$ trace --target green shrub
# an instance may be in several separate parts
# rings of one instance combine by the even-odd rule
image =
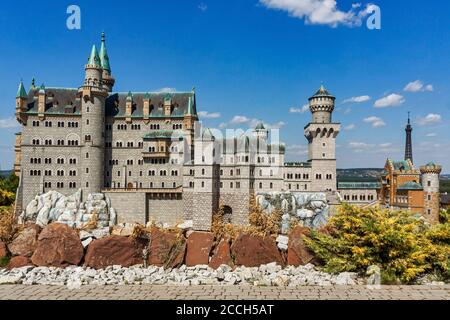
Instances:
[[[364,209],[347,205],[342,205],[337,214],[330,219],[326,233],[314,231],[305,241],[323,263],[324,271],[335,273],[346,271],[364,273],[369,265],[377,265],[381,268],[382,278],[385,283],[411,283],[421,275],[431,272],[439,273],[445,278],[449,273],[449,239],[450,235],[448,224],[429,227],[421,220],[416,218],[412,213],[399,211],[382,210],[378,208],[370,208]]]

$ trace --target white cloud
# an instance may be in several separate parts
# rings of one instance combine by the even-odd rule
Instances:
[[[385,126],[386,126],[386,124],[383,119],[380,118],[375,116],[370,116],[372,117],[365,118],[363,121],[371,124],[373,128],[379,128]]]
[[[438,114],[429,113],[427,116],[418,118],[417,123],[421,126],[428,126],[436,124],[441,122],[442,120],[442,116]]]
[[[208,6],[204,3],[203,2],[198,6],[199,10],[201,10],[202,12],[206,12],[208,8]]]
[[[292,113],[302,113],[302,114],[307,112],[309,109],[309,105],[307,104],[306,103],[303,107],[299,108],[290,108],[289,112]]]
[[[350,124],[344,128],[344,130],[349,131],[353,130],[357,127],[356,126],[355,124]]]
[[[217,112],[211,113],[210,113],[206,111],[202,111],[198,112],[198,114],[201,118],[212,119],[216,119],[221,117],[221,114]]]
[[[388,148],[392,146],[392,143],[383,143],[378,146],[381,148]]]
[[[15,128],[19,127],[19,124],[15,118],[11,117],[11,118],[0,119],[0,129],[8,129]]]
[[[344,100],[343,103],[361,103],[369,101],[371,98],[371,97],[367,95],[362,95],[364,96],[357,96]]]
[[[156,93],[173,93],[177,91],[176,88],[164,87],[165,88],[161,88],[156,91]]]
[[[420,80],[416,80],[407,84],[404,89],[404,91],[409,92],[414,92],[412,93],[427,91],[434,91],[434,89],[433,85],[430,84],[426,85],[421,81]]]
[[[435,133],[430,133],[426,134],[426,137],[435,137],[438,135]]]
[[[261,4],[270,9],[280,10],[288,12],[290,16],[301,19],[304,19],[306,24],[328,25],[336,28],[340,24],[348,26],[360,26],[362,23],[362,18],[368,15],[369,4],[364,10],[359,10],[361,6],[360,4],[353,4],[351,9],[346,12],[338,9],[336,0],[260,0]]]
[[[237,115],[236,117],[235,115],[231,121],[231,124],[242,124],[250,122],[250,119],[244,116]]]
[[[374,105],[377,108],[381,108],[394,107],[402,105],[405,101],[404,97],[402,95],[396,94],[391,94],[389,95],[384,97],[376,101]]]
[[[308,147],[304,145],[288,145],[285,151],[291,155],[298,155],[296,156],[303,155],[307,155],[308,153]]]

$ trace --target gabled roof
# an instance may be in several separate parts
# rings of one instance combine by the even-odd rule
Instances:
[[[403,184],[396,189],[400,190],[423,190],[423,186],[418,183],[414,182],[408,182],[404,184]]]
[[[43,89],[37,88],[32,89],[29,91],[27,99],[28,103],[28,109],[27,113],[32,114],[38,114],[38,101],[39,91],[44,90],[47,97],[46,102],[45,110],[45,114],[72,114],[79,115],[81,108],[81,96],[78,92],[78,89],[72,88],[55,88],[49,87],[47,88],[43,87]]]

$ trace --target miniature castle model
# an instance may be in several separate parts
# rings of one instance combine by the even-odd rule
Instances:
[[[303,130],[309,146],[308,162],[285,163],[285,145],[269,142],[269,131],[260,123],[251,135],[223,137],[212,129],[202,129],[198,122],[196,91],[169,93],[135,92],[119,93],[113,91],[115,80],[112,73],[103,33],[100,51],[93,46],[85,71],[84,83],[78,88],[36,87],[34,79],[28,93],[21,81],[16,98],[16,117],[22,126],[22,132],[16,135],[16,152],[15,171],[20,177],[16,208],[21,212],[36,196],[53,190],[65,195],[70,195],[80,190],[84,201],[89,194],[103,193],[116,209],[118,222],[143,223],[154,221],[173,225],[191,219],[195,230],[210,230],[213,212],[223,203],[228,220],[235,224],[244,224],[248,222],[250,196],[260,193],[285,192],[325,193],[330,205],[338,204],[342,198],[339,194],[336,171],[336,141],[341,125],[332,121],[335,99],[323,86],[309,100],[312,121]],[[431,165],[421,168],[422,178],[418,177],[416,183],[425,182],[423,209],[433,215],[439,206],[438,167]],[[363,192],[368,195],[363,202],[386,201],[385,191],[372,192],[370,188],[343,188],[346,197],[349,192]],[[392,187],[386,186],[391,192],[389,199],[393,200]]]

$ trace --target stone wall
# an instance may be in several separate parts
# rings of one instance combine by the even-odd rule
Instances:
[[[114,192],[103,192],[111,201],[112,206],[116,209],[118,223],[135,223],[146,224],[146,213],[146,194],[137,192],[118,192],[112,191]]]
[[[153,221],[157,223],[162,225],[167,224],[171,226],[175,226],[185,220],[183,213],[184,205],[183,200],[181,194],[147,194],[147,213],[148,221]]]

